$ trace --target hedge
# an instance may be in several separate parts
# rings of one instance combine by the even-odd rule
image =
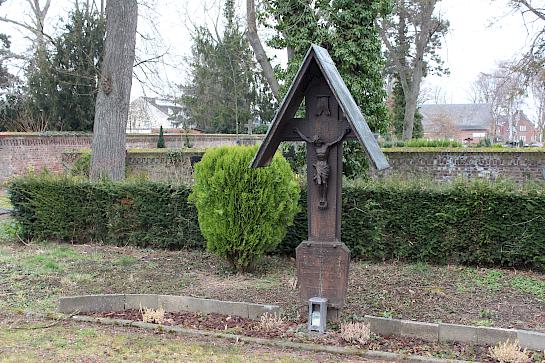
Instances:
[[[190,193],[190,188],[179,185],[175,187],[160,183],[143,181],[117,183],[107,182],[93,183],[75,178],[46,176],[35,177],[31,176],[15,179],[9,188],[10,198],[14,207],[14,215],[21,225],[23,237],[45,239],[50,238],[78,243],[98,241],[110,244],[172,249],[203,246],[204,242],[199,230],[196,211],[187,200]]]
[[[519,267],[545,270],[545,188],[541,185],[527,187],[523,189],[505,183],[475,182],[460,182],[438,186],[430,184],[375,181],[349,184],[343,189],[342,239],[352,251],[353,257],[371,260],[390,260],[417,261],[438,264],[456,263],[460,264],[507,267]],[[129,183],[91,183],[71,178],[25,177],[14,180],[9,190],[16,217],[21,224],[24,236],[28,238],[53,238],[76,242],[99,241],[121,245],[132,245],[173,249],[203,247],[205,242],[199,231],[195,208],[187,202],[190,189],[181,185],[174,187],[160,183],[144,181]],[[295,248],[307,235],[306,207],[304,193],[301,197],[301,210],[277,251],[292,254]]]

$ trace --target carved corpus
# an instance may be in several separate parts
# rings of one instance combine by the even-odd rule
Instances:
[[[349,250],[341,241],[342,141],[350,138],[358,139],[375,167],[379,170],[385,169],[389,166],[366,122],[362,113],[352,97],[328,53],[325,49],[312,44],[287,94],[277,112],[270,128],[252,163],[252,167],[260,167],[269,164],[281,141],[302,141],[306,143],[307,150],[308,214],[308,240],[301,243],[297,249],[297,265],[301,302],[306,305],[310,297],[323,297],[328,299],[328,306],[334,310],[342,307],[345,303],[348,284],[349,259]],[[304,99],[305,118],[294,118]],[[337,311],[328,312],[328,319],[337,315]]]

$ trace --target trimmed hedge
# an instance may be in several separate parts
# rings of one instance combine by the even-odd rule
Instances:
[[[419,261],[437,264],[454,263],[476,265],[531,268],[545,271],[545,188],[541,185],[527,187],[524,191],[510,184],[479,181],[439,185],[428,185],[424,183],[370,182],[347,185],[343,191],[342,238],[351,250],[353,257],[374,260],[400,259],[406,261]],[[26,177],[17,179],[10,186],[11,200],[25,237],[50,238],[81,242],[89,241],[165,248],[204,247],[204,242],[199,230],[195,208],[187,202],[189,188],[181,186],[174,187],[154,182],[92,184],[72,179]],[[305,195],[301,193],[301,209],[277,251],[291,253],[307,235]]]
[[[14,206],[14,216],[21,224],[23,236],[27,238],[50,238],[80,243],[94,241],[99,241],[110,244],[172,249],[204,246],[204,241],[198,226],[196,210],[187,200],[191,190],[183,185],[175,187],[160,183],[143,181],[116,183],[108,182],[92,183],[85,180],[65,177],[42,176],[38,177],[31,176],[15,179],[9,188],[10,198]]]

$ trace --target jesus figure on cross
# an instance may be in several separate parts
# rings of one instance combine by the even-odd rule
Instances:
[[[328,205],[327,200],[327,192],[328,180],[330,172],[330,167],[328,161],[330,148],[342,141],[345,136],[351,131],[350,128],[346,128],[342,134],[336,139],[328,143],[324,143],[319,136],[315,135],[310,138],[305,135],[297,128],[293,130],[306,142],[313,145],[316,155],[317,160],[313,165],[315,169],[315,174],[313,179],[320,188],[320,194],[319,209],[327,209]]]

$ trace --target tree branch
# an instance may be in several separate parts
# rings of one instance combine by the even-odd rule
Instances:
[[[272,66],[261,43],[257,30],[257,25],[255,4],[255,0],[246,0],[247,8],[247,38],[251,45],[257,60],[261,67],[263,74],[269,85],[276,100],[279,100],[279,92],[280,88],[279,83],[274,74]]]

